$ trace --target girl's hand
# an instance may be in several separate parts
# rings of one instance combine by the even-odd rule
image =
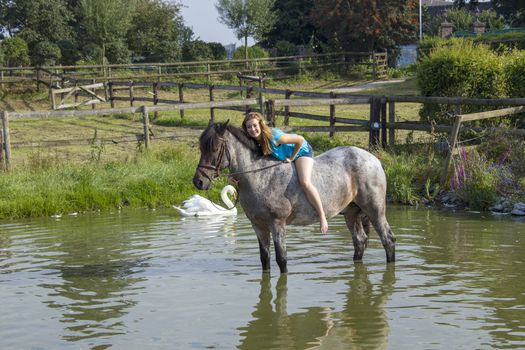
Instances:
[[[291,163],[293,160],[289,158],[285,158],[283,161],[283,163]]]

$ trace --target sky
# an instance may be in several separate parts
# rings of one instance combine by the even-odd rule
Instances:
[[[237,40],[234,31],[218,21],[219,16],[215,6],[216,0],[179,0],[183,5],[181,12],[186,25],[187,26],[192,28],[196,38],[206,42],[218,42],[224,45],[226,45],[234,43],[238,47],[244,44],[242,40]],[[250,37],[248,40],[248,46],[253,45],[253,41]]]

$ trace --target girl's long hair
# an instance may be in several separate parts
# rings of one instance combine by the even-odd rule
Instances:
[[[272,153],[271,142],[272,137],[271,130],[265,122],[263,117],[260,113],[256,112],[249,112],[245,117],[242,124],[242,127],[245,132],[247,132],[246,123],[252,119],[256,119],[259,123],[261,131],[261,136],[260,140],[257,140],[259,144],[264,155],[269,155]]]

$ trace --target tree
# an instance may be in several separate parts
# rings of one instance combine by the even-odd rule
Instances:
[[[210,47],[213,57],[214,60],[225,60],[227,57],[227,53],[225,48],[221,43],[215,42],[212,42],[208,43],[209,48]]]
[[[8,67],[24,66],[30,64],[28,44],[20,37],[11,37],[4,40],[0,43],[0,49],[3,53],[4,59],[4,65]]]
[[[276,14],[276,22],[274,26],[265,36],[264,46],[268,48],[274,47],[280,41],[285,41],[297,45],[307,45],[315,33],[315,28],[309,19],[310,13],[314,4],[314,0],[282,0],[274,2],[274,10]]]
[[[314,7],[311,15],[311,19],[321,33],[326,37],[331,48],[335,50],[367,50],[365,51],[392,49],[398,45],[415,40],[418,20],[416,8],[418,4],[416,0],[356,0],[352,1],[344,0],[314,0]]]
[[[511,26],[521,26],[525,25],[525,0],[491,0],[497,13],[503,15],[507,21]]]
[[[148,62],[172,62],[180,58],[182,44],[187,41],[186,35],[187,29],[180,14],[180,5],[159,0],[140,0],[131,21],[131,26],[127,35],[127,39],[130,49],[134,52],[135,58],[140,57],[140,60]],[[191,33],[189,40],[193,34]]]
[[[265,34],[271,30],[276,20],[276,16],[273,10],[274,0],[218,0],[216,5],[219,15],[219,20],[230,28],[234,30],[238,39],[244,38],[245,59],[248,60],[248,47],[247,45],[248,37],[252,37],[257,40],[262,40]]]
[[[28,45],[30,56],[36,59],[35,64],[40,64],[42,61],[42,55],[45,51],[50,54],[49,59],[53,60],[60,57],[60,50],[56,44],[62,40],[73,40],[74,33],[70,23],[73,18],[73,13],[68,7],[66,0],[18,0],[14,1],[6,0],[0,0],[0,31],[4,31],[11,37],[18,36],[24,40]],[[38,53],[34,51],[38,49]],[[45,43],[39,46],[40,43]]]
[[[101,47],[102,63],[104,63],[107,43],[114,42],[124,41],[125,36],[130,27],[131,16],[134,10],[134,1],[120,0],[80,0],[79,5],[81,24],[84,28],[88,37],[87,40],[93,42]]]
[[[210,47],[206,42],[199,40],[194,41],[185,43],[182,48],[182,57],[183,61],[199,61],[214,60],[213,53]]]

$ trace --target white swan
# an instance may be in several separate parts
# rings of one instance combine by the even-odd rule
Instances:
[[[237,209],[228,196],[228,195],[237,196],[237,191],[232,185],[226,185],[221,191],[221,198],[227,208],[222,207],[199,195],[194,195],[184,201],[182,207],[172,206],[183,216],[214,216],[237,215]]]

